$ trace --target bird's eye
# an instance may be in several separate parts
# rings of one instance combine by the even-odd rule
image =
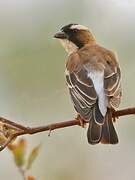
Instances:
[[[78,29],[73,29],[73,32],[76,32],[74,33],[78,32]]]

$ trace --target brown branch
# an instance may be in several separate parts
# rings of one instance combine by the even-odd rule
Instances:
[[[77,125],[80,126],[82,125],[80,120],[77,118],[73,120],[67,121],[51,124],[44,126],[29,128],[31,127],[26,127],[22,125],[6,119],[1,117],[0,118],[0,132],[3,133],[5,139],[3,144],[0,145],[0,151],[1,151],[6,147],[7,147],[10,142],[15,138],[22,135],[29,134],[33,134],[41,132],[48,131],[50,132],[55,129],[63,128]],[[113,115],[112,113],[114,119],[117,118],[121,117],[119,116],[131,115],[135,115],[135,107],[133,108],[129,108],[121,110],[115,111],[114,110]],[[86,122],[87,124],[87,121]]]

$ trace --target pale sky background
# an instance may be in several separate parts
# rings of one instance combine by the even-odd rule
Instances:
[[[55,1],[51,0],[0,0],[0,116],[2,116],[28,126],[44,125],[50,123],[62,121],[71,119],[75,117],[75,112],[71,103],[65,83],[64,72],[66,53],[58,42],[52,36],[64,25],[75,22],[88,26],[91,30],[99,43],[103,46],[115,51],[118,55],[122,71],[123,98],[120,108],[135,106],[134,96],[135,88],[134,78],[135,74],[135,59],[134,55],[135,49],[135,0],[78,0],[59,0]],[[134,153],[135,145],[135,117],[131,116],[122,118],[115,124],[119,137],[120,143],[114,146],[110,145],[102,145],[92,146],[87,143],[86,134],[86,130],[78,127],[74,127],[56,131],[49,137],[44,133],[32,136],[25,136],[29,143],[29,150],[40,142],[42,142],[42,149],[30,172],[33,175],[39,180],[96,180],[100,178],[100,180],[128,180],[135,179],[134,169],[135,159]],[[11,176],[14,180],[21,180],[21,176],[15,166],[11,155],[8,150],[4,150],[1,154],[0,166],[1,167],[0,179],[8,180]]]

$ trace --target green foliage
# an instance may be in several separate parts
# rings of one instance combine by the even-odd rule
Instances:
[[[30,154],[27,161],[27,167],[26,167],[28,171],[30,169],[34,161],[38,155],[39,153],[40,145],[39,145],[34,148],[33,149]]]
[[[27,143],[26,140],[22,139],[16,144],[10,144],[8,147],[11,151],[13,154],[15,162],[17,167],[22,167],[24,165],[25,159],[24,161],[26,151],[26,147]]]
[[[26,174],[29,169],[31,168],[33,163],[37,157],[39,153],[39,148],[40,150],[41,145],[39,145],[33,148],[31,152],[28,157],[26,157],[27,143],[27,141],[23,139],[20,139],[17,143],[8,145],[8,149],[12,152],[16,166],[18,167],[20,172],[24,179],[25,180],[36,180],[35,177],[31,176],[27,176]]]

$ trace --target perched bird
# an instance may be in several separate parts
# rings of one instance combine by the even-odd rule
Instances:
[[[118,143],[118,137],[113,125],[112,113],[119,106],[122,94],[121,89],[121,74],[119,65],[117,60],[113,52],[109,50],[104,48],[97,43],[94,37],[87,27],[77,24],[70,24],[61,28],[61,31],[55,34],[54,37],[59,39],[64,47],[68,54],[65,73],[66,73],[66,79],[69,90],[70,95],[75,109],[82,119],[89,121],[89,125],[87,133],[88,142],[91,144],[96,144],[100,142],[104,144],[114,144]]]

